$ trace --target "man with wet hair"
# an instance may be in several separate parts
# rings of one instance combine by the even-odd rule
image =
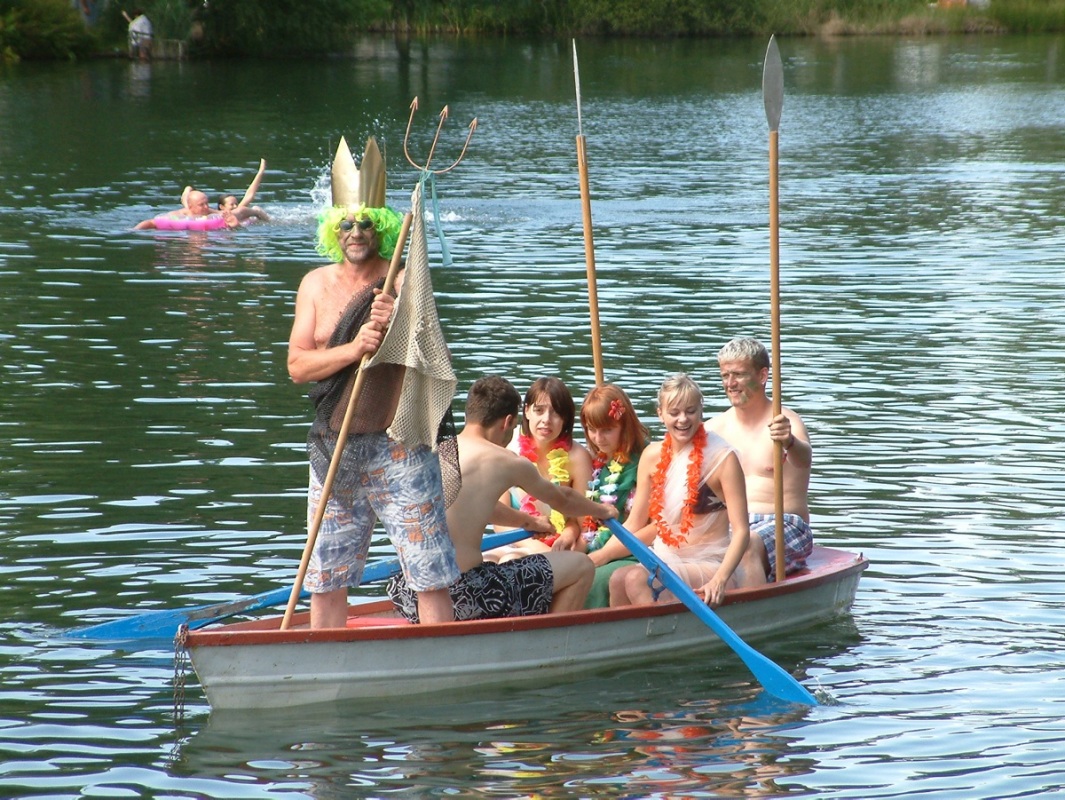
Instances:
[[[722,385],[732,407],[709,420],[704,428],[720,435],[736,449],[744,472],[751,533],[751,546],[759,550],[770,581],[776,574],[774,452],[775,442],[783,443],[783,465],[785,556],[785,575],[804,569],[813,545],[808,497],[812,460],[812,448],[807,430],[800,416],[791,409],[782,407],[782,413],[774,417],[771,399],[765,394],[770,372],[770,359],[766,348],[755,338],[734,338],[721,348],[717,355]]]

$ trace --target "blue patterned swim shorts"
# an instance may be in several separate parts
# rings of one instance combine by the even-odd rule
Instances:
[[[804,518],[793,514],[784,514],[785,574],[789,575],[806,567],[806,558],[812,553],[813,545],[812,530]],[[776,572],[775,514],[749,514],[750,533],[760,535],[764,543],[769,562],[768,579],[773,582]]]
[[[424,446],[409,449],[381,432],[350,437],[337,471],[354,470],[358,480],[336,481],[330,494],[303,585],[311,593],[322,593],[358,585],[361,580],[375,523],[379,518],[398,554],[407,583],[416,591],[428,591],[446,588],[460,576],[454,548],[447,528],[439,462],[436,454]],[[311,468],[308,498],[308,529],[312,526],[321,499],[322,485]]]

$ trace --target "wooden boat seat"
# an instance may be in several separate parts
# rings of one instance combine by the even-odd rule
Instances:
[[[356,628],[386,626],[390,626],[411,625],[410,621],[404,617],[396,616],[352,616],[347,619],[346,628]]]

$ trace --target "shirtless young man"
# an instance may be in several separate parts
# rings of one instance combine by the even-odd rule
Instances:
[[[368,370],[307,572],[305,586],[311,593],[311,627],[342,627],[346,624],[348,587],[360,584],[375,521],[380,518],[415,589],[420,618],[427,622],[447,622],[455,618],[447,587],[460,576],[446,522],[439,458],[427,446],[407,447],[387,435],[402,391],[404,367],[396,365],[380,365]],[[298,289],[289,344],[288,371],[295,383],[318,382],[311,392],[317,413],[307,442],[311,466],[307,521],[314,519],[348,399],[348,387],[364,355],[378,351],[393,311],[394,297],[381,291],[401,226],[401,216],[383,204],[379,207],[335,205],[321,216],[318,251],[335,262],[307,272]],[[402,271],[394,284],[397,294],[402,290]]]
[[[774,442],[782,442],[784,449],[783,487],[784,495],[785,573],[790,574],[804,567],[813,545],[809,521],[808,491],[811,473],[812,449],[804,423],[797,413],[788,408],[782,408],[782,414],[773,417],[772,401],[765,393],[770,370],[770,359],[765,347],[754,338],[736,338],[724,345],[717,355],[723,387],[732,407],[708,421],[704,428],[718,434],[736,448],[745,475],[747,502],[752,535],[752,546],[761,551],[769,580],[774,580],[776,570],[775,533]]]
[[[617,518],[617,510],[612,506],[596,503],[573,488],[553,484],[541,476],[535,464],[506,448],[519,419],[521,398],[516,389],[502,377],[486,375],[473,383],[467,396],[465,425],[457,440],[462,483],[456,500],[447,510],[446,517],[462,576],[450,589],[457,620],[520,616],[582,609],[594,576],[594,566],[585,554],[570,550],[557,550],[521,557],[502,564],[483,560],[481,547],[484,530],[489,523],[536,525],[544,521],[499,503],[499,498],[509,487],[518,486],[568,515],[578,517]],[[389,584],[389,593],[402,614],[415,620],[409,591],[401,575]]]

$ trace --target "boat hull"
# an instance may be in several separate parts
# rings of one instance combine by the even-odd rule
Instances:
[[[622,665],[726,647],[721,641],[679,602],[506,619],[413,626],[393,617],[388,600],[351,606],[349,628],[309,630],[305,614],[295,616],[293,628],[280,631],[280,616],[189,632],[187,645],[195,671],[213,709],[279,708],[333,702],[436,695],[465,688],[561,680]],[[806,571],[779,584],[731,592],[717,613],[741,638],[753,640],[821,622],[846,613],[852,605],[860,576],[869,563],[863,556],[817,546]]]

